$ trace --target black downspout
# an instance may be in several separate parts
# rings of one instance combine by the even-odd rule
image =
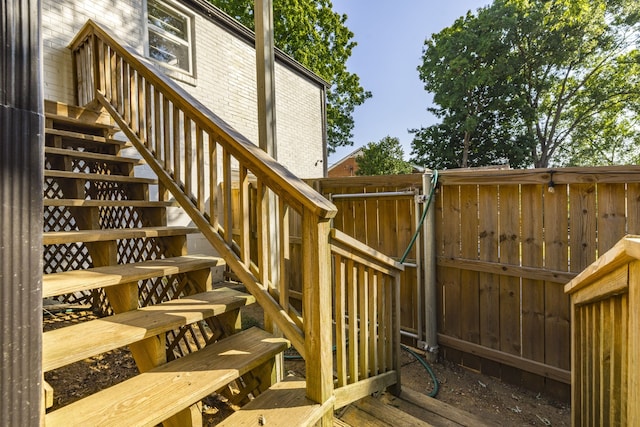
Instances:
[[[42,421],[42,287],[43,174],[44,118],[43,114],[41,16],[39,0],[0,0],[0,330],[0,426],[39,426]]]

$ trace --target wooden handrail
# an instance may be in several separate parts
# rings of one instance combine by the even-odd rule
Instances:
[[[88,104],[96,102],[109,113],[159,178],[159,198],[168,190],[263,308],[265,312],[306,360],[308,397],[322,404],[334,398],[332,372],[332,297],[341,303],[336,331],[342,386],[356,389],[351,397],[375,387],[399,386],[400,313],[399,308],[400,275],[404,268],[401,264],[337,230],[331,230],[330,221],[337,211],[334,205],[231,127],[145,59],[93,21],[88,21],[70,45],[75,63],[79,102]],[[303,308],[301,317],[289,304],[286,275],[291,261],[289,228],[299,219],[301,228],[301,275]],[[345,353],[347,339],[361,348],[361,354],[370,354],[371,360],[354,360],[353,343],[349,354]],[[232,206],[236,202],[240,214],[234,217]],[[350,328],[349,337],[344,334],[345,328]],[[360,387],[355,387],[358,381],[366,382]]]
[[[292,202],[299,204],[322,218],[333,218],[336,214],[338,209],[333,204],[321,195],[237,131],[163,73],[158,71],[155,65],[147,59],[141,56],[125,43],[119,40],[102,26],[89,19],[70,44],[69,48],[74,51],[93,33],[113,48],[117,48],[119,53],[128,63],[132,65],[141,76],[167,96],[175,106],[182,110],[189,112],[191,119],[204,128],[210,126],[212,132],[228,145],[230,153],[266,182],[271,189]]]

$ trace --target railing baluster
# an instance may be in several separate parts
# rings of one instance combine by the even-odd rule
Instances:
[[[231,161],[231,157],[226,147],[223,151],[223,224],[225,233],[224,237],[227,244],[231,246],[233,238],[232,234],[233,232],[232,203],[231,199],[232,193],[232,180]]]
[[[240,252],[239,256],[247,267],[251,264],[251,234],[249,212],[250,214],[250,186],[247,168],[241,165],[239,172],[239,211],[240,215],[238,227],[240,232],[239,242],[240,248]]]
[[[346,385],[348,376],[346,354],[347,356],[347,339],[348,335],[346,332],[347,325],[346,320],[346,285],[345,281],[347,276],[346,266],[346,262],[341,256],[336,254],[334,257],[334,267],[336,272],[335,277],[335,314],[336,356],[338,388]]]
[[[130,73],[129,64],[122,60],[122,93],[123,115],[124,121],[131,125],[131,93],[129,73]]]
[[[368,311],[368,287],[366,282],[365,267],[359,264],[357,276],[359,296],[358,294],[359,308],[359,366],[360,378],[364,379],[369,377],[368,366],[369,359],[368,348],[369,334]]]
[[[147,112],[146,97],[145,93],[146,83],[143,77],[137,72],[137,82],[136,84],[138,91],[137,97],[138,101],[137,111],[138,119],[137,129],[143,143],[147,144],[146,123]]]
[[[154,112],[155,108],[153,103],[154,91],[150,83],[145,79],[145,117],[146,147],[153,152],[155,151],[154,144],[155,139],[154,136],[154,132],[155,126],[153,122]]]
[[[279,225],[278,229],[280,234],[279,238],[280,244],[280,252],[279,256],[280,268],[280,281],[276,285],[280,293],[280,298],[279,302],[285,311],[287,311],[289,307],[289,293],[290,279],[289,275],[290,263],[290,212],[288,204],[286,204],[283,198],[279,198],[279,210],[280,214],[279,221]]]
[[[386,350],[387,342],[387,331],[388,327],[386,322],[387,320],[387,313],[388,309],[387,304],[387,294],[385,290],[384,281],[381,280],[381,274],[378,272],[375,273],[379,289],[379,293],[378,310],[380,322],[378,331],[379,335],[379,342],[378,353],[380,372],[383,373],[388,370],[387,361],[387,354]]]
[[[193,145],[191,129],[192,125],[191,119],[185,114],[184,121],[184,146],[185,148],[184,153],[184,171],[185,169],[184,186],[185,192],[188,196],[192,197],[193,193],[192,189],[193,167],[192,169],[193,156],[192,147]]]
[[[181,148],[181,135],[182,133],[180,117],[181,113],[179,109],[173,104],[173,118],[172,125],[173,131],[172,142],[173,140],[172,149],[173,160],[174,176],[175,180],[179,183],[184,182],[181,175],[181,156],[178,154],[182,152]]]
[[[377,281],[377,277],[372,269],[369,269],[367,282],[370,296],[368,309],[369,313],[370,329],[370,336],[371,338],[369,342],[370,347],[369,350],[370,359],[369,363],[372,375],[378,375],[380,372],[378,362],[378,347],[380,338],[378,328],[378,324],[379,322],[377,309],[378,301],[378,293],[379,291]]]
[[[347,263],[348,290],[347,293],[348,296],[347,307],[349,322],[349,370],[350,378],[349,383],[353,383],[358,381],[358,319],[357,304],[358,300],[357,279],[357,271],[353,261],[350,259]]]
[[[162,94],[156,89],[154,89],[154,125],[155,129],[154,134],[154,145],[155,157],[159,160],[163,158],[162,153],[162,122],[161,107],[162,103],[161,100]]]
[[[162,125],[163,133],[162,137],[163,143],[163,151],[164,167],[171,175],[172,171],[171,150],[171,133],[170,120],[171,116],[170,111],[170,102],[167,97],[163,97],[162,108]]]
[[[384,292],[385,290],[387,305],[387,311],[385,312],[386,336],[385,347],[386,353],[385,357],[386,363],[386,371],[393,369],[393,344],[395,341],[395,335],[393,330],[394,320],[394,306],[393,299],[394,293],[391,281],[388,276],[383,276]]]
[[[269,239],[270,235],[269,230],[269,192],[262,180],[258,180],[257,187],[257,235],[258,239],[257,264],[260,274],[260,279],[265,287],[269,280]]]
[[[210,179],[209,204],[209,210],[210,218],[209,222],[216,231],[219,228],[218,211],[218,148],[217,135],[211,133],[209,136],[210,145],[209,143],[209,159],[210,171],[209,175]]]
[[[200,126],[196,126],[196,161],[197,165],[196,169],[197,173],[196,177],[197,203],[197,207],[202,213],[204,210],[205,203],[204,196],[205,192],[204,185],[204,130]]]

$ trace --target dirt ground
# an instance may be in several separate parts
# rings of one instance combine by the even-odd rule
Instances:
[[[568,405],[554,401],[543,395],[537,394],[518,387],[502,383],[501,381],[446,362],[441,362],[431,365],[439,384],[439,391],[436,398],[453,406],[475,414],[490,424],[498,426],[570,426],[570,409]],[[118,349],[68,366],[45,374],[45,380],[54,388],[54,408],[68,404],[88,394],[125,380],[136,374],[135,364],[127,349]],[[404,386],[428,395],[433,389],[433,383],[428,372],[413,356],[403,350],[402,355],[402,377]],[[212,426],[230,414],[233,410],[222,396],[214,396],[204,400],[203,411],[205,425]],[[54,315],[45,315],[45,330],[53,329],[67,324],[86,320],[95,316],[89,312],[76,312]],[[248,326],[261,323],[259,308],[248,309],[243,315],[243,324]],[[285,371],[304,377],[304,363],[286,358],[285,363]]]

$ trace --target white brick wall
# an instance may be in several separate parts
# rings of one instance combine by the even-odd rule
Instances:
[[[195,20],[195,63],[196,79],[195,84],[177,82],[215,113],[256,144],[258,135],[255,65],[255,53],[253,47],[229,32],[196,13]],[[140,53],[144,53],[146,36],[145,0],[42,0],[42,29],[44,45],[44,78],[45,98],[73,104],[75,99],[71,66],[71,58],[67,46],[87,20],[91,19],[108,27],[122,40],[128,43]],[[281,64],[276,64],[276,105],[278,160],[301,178],[322,177],[323,164],[317,161],[323,158],[322,90],[316,83],[302,77]]]

